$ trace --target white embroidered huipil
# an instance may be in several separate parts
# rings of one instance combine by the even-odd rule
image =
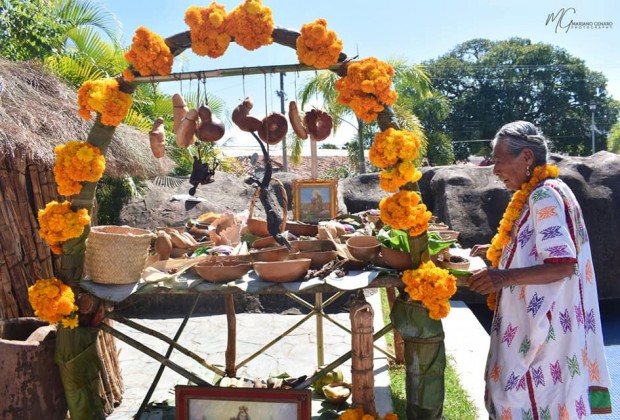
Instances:
[[[490,350],[485,374],[486,384],[486,405],[491,418],[519,420],[581,419],[592,413],[608,413],[610,409],[609,394],[610,381],[605,358],[595,279],[588,236],[579,204],[568,187],[560,179],[547,179],[534,188],[512,230],[510,243],[505,247],[498,268],[523,268],[545,263],[576,262],[576,271],[572,276],[549,284],[505,287],[498,294],[497,308],[492,325]]]

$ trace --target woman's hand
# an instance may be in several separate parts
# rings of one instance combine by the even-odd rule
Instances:
[[[481,294],[486,295],[499,290],[503,287],[507,286],[509,277],[507,270],[500,270],[492,268],[475,271],[469,279],[469,288],[473,291]]]
[[[490,244],[477,244],[479,245],[474,245],[470,252],[470,256],[474,257],[478,257],[486,258],[486,254],[489,248],[490,248]]]

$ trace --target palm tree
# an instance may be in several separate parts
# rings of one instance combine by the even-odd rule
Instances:
[[[335,83],[338,77],[336,73],[329,71],[320,71],[302,87],[300,94],[302,108],[307,103],[315,97],[320,97],[323,102],[323,107],[332,117],[334,121],[334,133],[344,123],[349,124],[357,130],[357,144],[349,148],[351,157],[351,152],[358,154],[357,159],[360,174],[365,172],[365,160],[363,150],[369,147],[378,128],[375,122],[367,125],[360,119],[356,117],[351,121],[353,113],[350,108],[337,102],[338,93],[335,88]],[[399,99],[393,108],[401,128],[416,132],[420,138],[425,139],[419,119],[414,115],[411,108],[412,98],[425,98],[431,95],[431,85],[429,77],[422,65],[408,65],[406,61],[402,59],[387,60],[395,69],[394,86],[399,95]]]

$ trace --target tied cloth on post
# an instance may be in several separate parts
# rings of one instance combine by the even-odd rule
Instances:
[[[445,391],[444,380],[446,361],[443,326],[441,320],[434,320],[429,317],[427,308],[420,302],[409,300],[405,302],[402,294],[395,301],[390,315],[392,323],[404,340],[404,353],[407,372],[406,376],[407,414],[407,419],[421,419],[438,420],[442,418],[444,395]]]
[[[59,328],[56,335],[62,339],[57,340],[54,359],[59,368],[68,406],[72,419],[79,420],[96,420],[105,419],[103,407],[103,400],[100,396],[100,384],[99,377],[100,363],[97,351],[97,339],[99,328],[80,327],[75,329]]]

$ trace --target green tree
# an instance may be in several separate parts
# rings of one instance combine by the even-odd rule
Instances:
[[[614,153],[620,154],[620,121],[618,121],[611,128],[609,136],[607,140],[607,149]]]
[[[599,132],[608,133],[618,114],[618,102],[608,96],[606,88],[607,81],[603,74],[588,69],[583,60],[572,56],[563,49],[549,44],[533,43],[528,39],[514,38],[496,42],[483,39],[475,39],[456,46],[453,50],[437,59],[426,63],[434,85],[451,103],[451,111],[445,125],[447,132],[454,142],[492,139],[498,128],[505,123],[516,120],[528,120],[542,128],[546,135],[553,140],[555,150],[573,155],[587,155],[590,151],[591,117],[589,107],[590,101],[597,101],[597,124]],[[461,159],[486,147],[485,143],[455,143],[456,158]],[[598,136],[597,151],[604,147],[604,136]]]
[[[0,49],[0,54],[5,58],[16,61],[34,59],[42,60],[49,57],[63,55],[66,49],[85,39],[85,32],[95,33],[93,29],[101,31],[114,42],[118,42],[120,30],[120,26],[114,16],[96,3],[90,1],[76,0],[1,0],[0,5]]]

